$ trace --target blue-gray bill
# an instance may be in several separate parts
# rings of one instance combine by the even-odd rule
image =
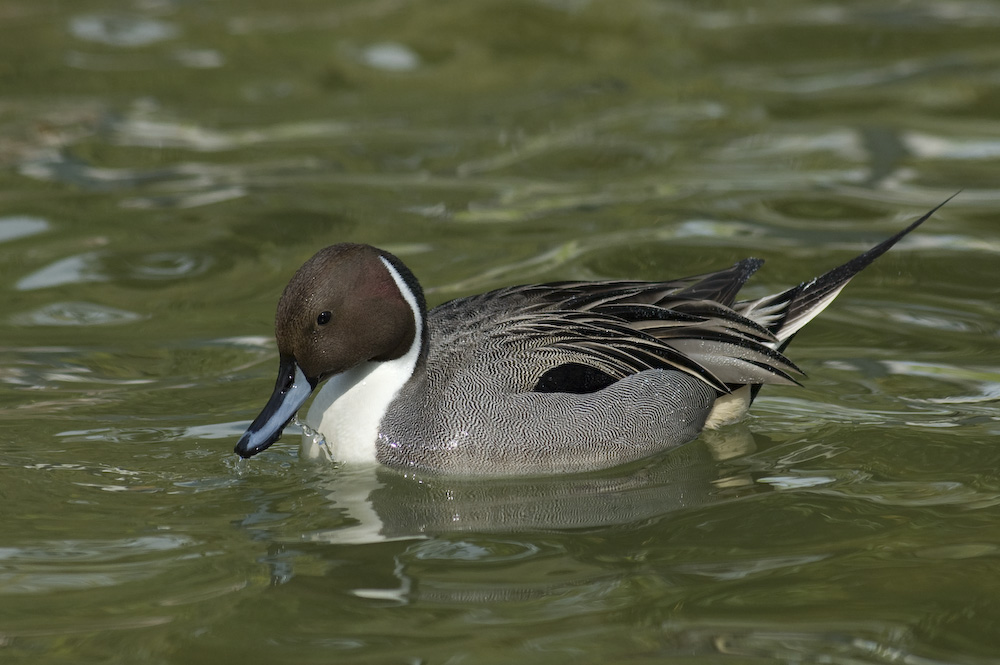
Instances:
[[[243,458],[248,458],[264,450],[278,439],[285,428],[312,392],[314,386],[310,383],[294,360],[290,358],[280,359],[278,378],[273,393],[264,408],[239,440],[235,447],[235,452]]]

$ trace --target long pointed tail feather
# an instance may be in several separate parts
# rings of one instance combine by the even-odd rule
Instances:
[[[901,239],[928,219],[954,197],[956,193],[913,222],[905,228],[858,256],[818,277],[782,292],[755,300],[741,301],[734,305],[735,310],[760,324],[772,332],[779,341],[778,349],[783,350],[791,340],[791,337],[829,305],[851,279],[887,251]]]

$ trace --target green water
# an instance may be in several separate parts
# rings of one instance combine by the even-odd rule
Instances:
[[[0,658],[2,663],[691,663],[1000,663],[1000,363],[997,359],[1000,229],[1000,3],[963,1],[805,3],[501,1],[236,2],[6,0],[0,4]],[[423,281],[431,303],[512,283],[555,279],[672,277],[709,271],[753,254],[768,260],[747,291],[757,296],[806,280],[878,241],[961,188],[962,194],[857,280],[794,342],[789,355],[810,375],[802,388],[765,389],[748,421],[647,463],[586,477],[485,482],[434,479],[423,483],[368,469],[340,469],[300,462],[294,433],[249,463],[236,461],[231,448],[273,387],[276,357],[270,336],[275,301],[293,270],[316,249],[339,240],[365,241],[397,252]]]

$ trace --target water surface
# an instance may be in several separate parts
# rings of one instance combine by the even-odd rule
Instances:
[[[498,663],[663,662],[990,663],[1000,661],[1000,434],[998,336],[1000,5],[988,2],[778,2],[754,8],[723,2],[318,2],[9,2],[0,6],[0,654],[3,663]],[[801,388],[767,388],[748,421],[641,464],[576,478],[470,482],[304,463],[292,434],[250,463],[236,461],[231,446],[270,393],[277,363],[270,332],[276,300],[291,273],[318,248],[336,241],[368,242],[397,252],[419,276],[432,303],[509,284],[555,279],[674,277],[717,269],[751,254],[768,260],[747,291],[757,296],[806,280],[884,238],[961,188],[959,197],[850,285],[834,305],[797,338],[789,354],[810,376]]]

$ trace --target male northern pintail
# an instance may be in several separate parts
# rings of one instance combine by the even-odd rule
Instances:
[[[821,276],[784,291],[754,300],[735,300],[739,289],[764,262],[750,258],[717,272],[664,282],[619,281],[565,282],[515,286],[450,301],[428,311],[417,279],[395,255],[364,244],[337,244],[321,250],[299,269],[281,295],[275,320],[280,372],[271,398],[234,448],[241,457],[253,456],[272,444],[318,385],[326,381],[307,414],[306,423],[324,436],[335,461],[376,463],[407,470],[475,475],[546,474],[595,470],[636,460],[695,439],[703,428],[714,428],[741,419],[762,384],[792,384],[801,372],[783,353],[795,333],[828,305],[850,279],[932,215],[940,205],[877,246]]]

